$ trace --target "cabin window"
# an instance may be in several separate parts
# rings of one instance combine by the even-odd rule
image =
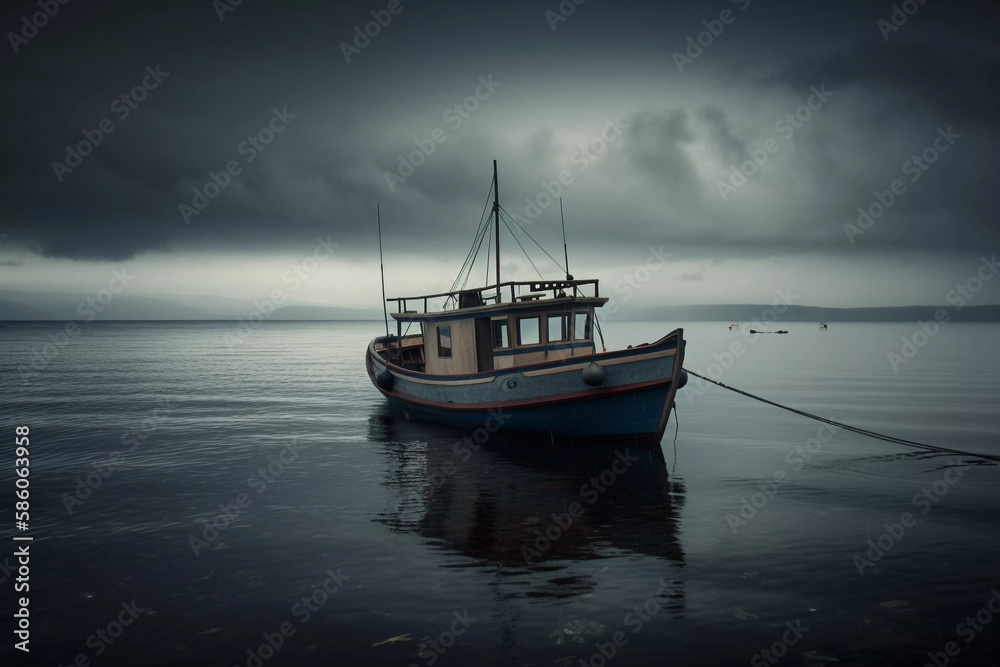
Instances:
[[[451,326],[437,326],[438,344],[438,358],[448,358],[452,357],[452,349]]]
[[[574,314],[574,340],[589,340],[591,337],[589,312],[578,312]]]
[[[509,324],[507,319],[497,319],[493,321],[493,344],[495,349],[502,349],[510,347],[509,328]]]
[[[526,317],[518,319],[518,345],[532,345],[540,343],[540,317]]]
[[[569,340],[569,328],[568,315],[564,314],[550,315],[547,318],[547,338],[548,342],[557,342]]]

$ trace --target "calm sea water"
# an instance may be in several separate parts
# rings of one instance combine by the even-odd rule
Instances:
[[[60,324],[6,324],[0,331],[1,425],[8,439],[0,471],[0,494],[8,519],[0,529],[2,664],[28,662],[13,646],[14,427],[31,428],[30,661],[53,666],[84,660],[106,665],[740,665],[923,665],[932,659],[986,665],[1000,662],[1000,620],[987,605],[1000,586],[1000,467],[975,457],[930,454],[844,432],[821,431],[818,423],[693,380],[678,396],[678,430],[672,420],[659,451],[530,446],[493,437],[473,451],[465,433],[402,421],[390,412],[363,372],[363,348],[382,323],[273,323],[230,350],[224,339],[233,323],[91,323],[31,378],[20,374]],[[790,335],[752,338],[721,323],[687,324],[687,367],[782,403],[892,435],[964,450],[1000,455],[1000,326],[948,324],[896,373],[887,358],[916,327],[903,324],[782,324]],[[662,324],[611,322],[604,326],[609,348],[655,340],[671,327]]]

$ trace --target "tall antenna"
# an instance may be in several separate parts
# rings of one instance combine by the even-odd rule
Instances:
[[[562,199],[560,196],[560,212],[562,224],[562,232],[564,244],[564,253],[566,276],[566,280],[573,280],[572,276],[569,272],[568,255],[568,250],[566,241],[565,222],[563,212],[563,206]]]
[[[496,257],[495,264],[496,268],[497,294],[497,303],[500,304],[500,230],[499,226],[500,220],[500,211],[498,187],[497,160],[493,160],[494,172],[494,214]]]
[[[382,291],[382,302],[384,313],[386,335],[388,338],[389,334],[387,308],[387,303],[385,295],[384,264],[383,258],[380,213],[380,203],[377,202],[378,235],[379,237],[380,264],[380,268]]]

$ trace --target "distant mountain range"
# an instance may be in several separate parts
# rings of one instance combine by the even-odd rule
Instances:
[[[785,312],[777,314],[777,321],[832,322],[911,322],[932,320],[939,309],[946,310],[951,321],[980,322],[1000,322],[1000,305],[965,306],[960,311],[951,306],[916,306],[849,308],[834,308],[791,305],[786,307]],[[762,319],[763,313],[772,307],[764,305],[731,304],[727,305],[693,305],[638,309],[628,313],[623,307],[621,319],[681,322],[686,321],[718,321],[749,322]]]
[[[0,290],[0,321],[65,321],[86,319],[92,307],[99,320],[239,320],[262,311],[254,302],[209,295],[172,295],[140,296],[124,294],[117,296],[105,307],[98,303],[89,306],[85,300],[94,295],[86,293]],[[836,322],[913,322],[933,319],[938,308],[944,308],[952,321],[981,322],[1000,322],[1000,305],[970,305],[958,310],[950,306],[915,306],[860,308],[832,308],[792,305],[778,315],[777,321]],[[648,307],[626,306],[613,315],[612,319],[678,322],[707,321],[749,322],[760,319],[769,306],[749,304],[727,304]],[[378,307],[344,307],[298,301],[287,300],[273,314],[265,313],[265,319],[280,320],[381,320],[383,315]]]

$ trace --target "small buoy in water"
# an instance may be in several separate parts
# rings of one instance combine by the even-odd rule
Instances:
[[[688,373],[683,369],[680,374],[678,382],[677,389],[681,389],[687,384],[688,380]]]
[[[389,391],[393,388],[394,377],[388,370],[384,370],[379,373],[376,379],[378,386],[384,390]]]
[[[606,373],[603,367],[592,361],[582,370],[582,376],[585,383],[590,386],[600,386],[606,381]]]

